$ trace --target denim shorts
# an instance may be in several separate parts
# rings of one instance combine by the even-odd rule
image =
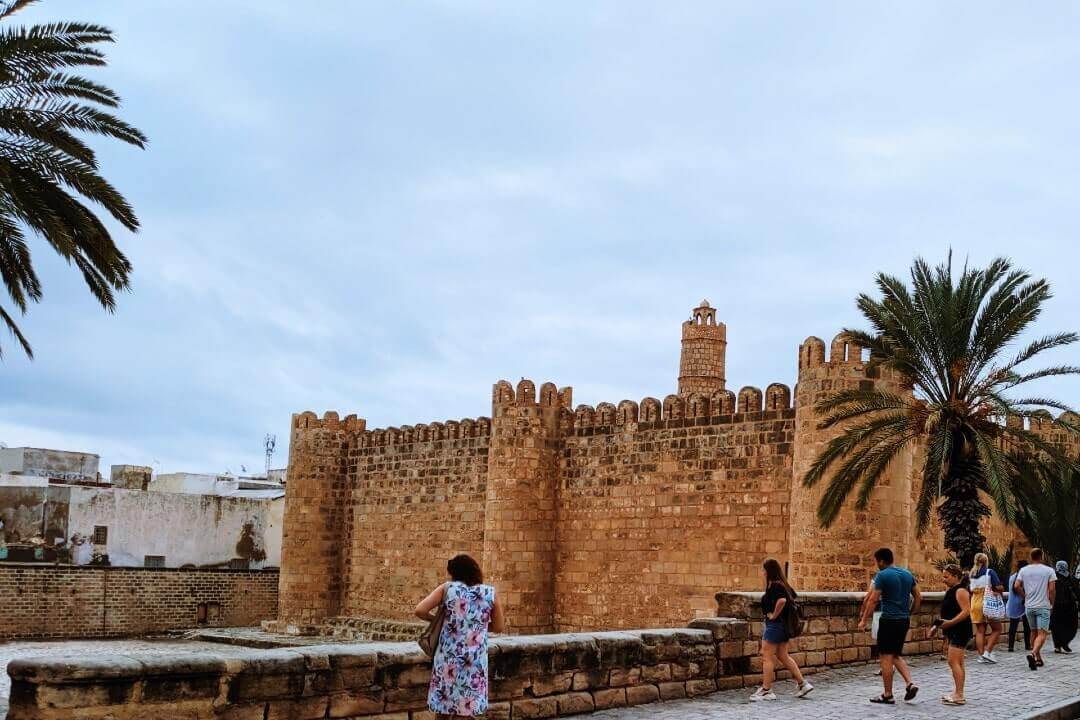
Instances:
[[[768,620],[766,621],[762,637],[763,640],[774,644],[780,644],[788,642],[789,638],[783,621],[779,620]]]
[[[1049,631],[1050,623],[1051,610],[1047,608],[1026,608],[1026,616],[1031,629],[1036,631],[1038,630]]]

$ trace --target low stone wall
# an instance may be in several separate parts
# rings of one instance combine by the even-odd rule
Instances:
[[[864,593],[839,593],[807,592],[799,595],[798,601],[807,623],[802,636],[792,641],[788,652],[800,667],[813,669],[870,660],[878,656],[869,628],[864,631],[857,630]],[[750,639],[746,649],[749,655],[760,641],[764,625],[760,601],[761,593],[722,592],[716,594],[718,615],[743,618],[749,621]],[[923,593],[922,609],[913,615],[905,653],[912,655],[934,652],[941,644],[926,637],[927,630],[938,613],[943,596],[940,592]],[[755,656],[750,660],[753,672],[761,672],[760,657]]]
[[[9,720],[70,720],[85,718],[187,720],[253,720],[375,717],[381,720],[430,720],[425,704],[432,665],[414,642],[323,645],[257,651],[234,656],[212,654],[140,655],[23,659],[9,664],[12,687]],[[760,682],[759,639],[762,625],[757,593],[721,593],[716,596],[721,614],[732,616],[693,620],[688,628],[526,636],[494,637],[489,646],[491,709],[486,717],[499,719],[546,718],[694,696]],[[873,655],[869,633],[856,630],[861,593],[808,593],[799,598],[808,620],[806,635],[795,641],[791,654],[812,673],[828,666],[868,660]],[[920,634],[940,601],[940,594],[931,594],[913,623]],[[932,652],[933,642],[920,639],[909,644],[911,652]]]
[[[265,570],[189,569],[147,569],[141,568],[11,564],[0,564],[0,640],[23,639],[123,637],[179,629],[257,625],[260,620],[277,613],[278,572]]]
[[[432,664],[414,642],[314,646],[285,650],[254,651],[243,656],[194,655],[112,656],[24,659],[9,663],[12,686],[9,720],[55,720],[75,718],[221,720],[309,719],[370,717],[398,720],[431,718],[425,707]],[[725,686],[742,685],[748,662],[742,651],[750,629],[745,621],[719,619],[695,621],[695,628],[493,638],[490,645],[491,706],[487,718],[543,718],[704,694]]]

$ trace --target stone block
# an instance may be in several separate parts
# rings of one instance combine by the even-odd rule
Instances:
[[[230,702],[241,703],[245,701],[279,699],[294,696],[300,696],[304,690],[305,682],[304,672],[299,672],[287,675],[261,674],[256,671],[245,671],[240,674],[227,679],[228,687],[228,697]]]
[[[329,696],[329,718],[340,718],[371,714],[381,712],[384,708],[385,701],[382,691],[367,692],[351,691],[334,693]]]
[[[657,687],[652,685],[638,685],[626,688],[626,700],[628,705],[636,705],[652,703],[659,701],[659,692]]]
[[[511,720],[511,703],[507,702],[500,702],[496,703],[490,703],[487,711],[484,715],[484,720]]]
[[[489,698],[497,700],[511,700],[524,697],[527,689],[531,687],[531,678],[526,677],[522,678],[516,678],[498,679],[491,682],[489,692]]]
[[[319,720],[327,716],[328,700],[327,696],[305,698],[270,701],[267,705],[265,720]]]
[[[371,688],[375,683],[375,666],[369,666],[344,667],[334,671],[331,683],[331,690],[343,690],[366,689]]]
[[[575,691],[592,690],[598,688],[605,687],[608,683],[608,679],[609,671],[605,670],[595,669],[574,673],[571,689]]]
[[[384,691],[386,711],[394,711],[423,709],[427,707],[428,686],[415,686],[402,688],[390,688]]]
[[[610,687],[620,687],[640,684],[641,678],[641,668],[634,667],[632,668],[613,668],[610,673],[608,683]]]
[[[716,685],[718,690],[727,690],[740,688],[744,687],[744,676],[740,675],[736,675],[734,676],[729,676],[721,677],[716,680]]]
[[[39,707],[65,708],[85,708],[89,707],[123,705],[131,702],[136,684],[134,680],[113,680],[108,682],[97,682],[92,684],[64,685],[43,684],[38,686],[36,698]]]
[[[626,693],[625,689],[622,688],[599,689],[592,693],[594,701],[595,709],[598,710],[615,707],[622,707],[627,704]]]
[[[522,718],[530,719],[535,718],[548,718],[557,716],[557,703],[554,697],[547,697],[543,698],[515,700],[511,704],[512,709],[511,713],[513,720],[518,720]]]
[[[231,704],[223,708],[212,716],[216,720],[265,720],[266,714],[266,703],[240,703],[238,704]]]
[[[571,689],[573,683],[574,673],[561,673],[556,675],[542,676],[534,676],[531,681],[531,689],[533,697],[541,697],[554,694],[565,693]]]
[[[642,682],[654,684],[671,680],[672,678],[672,665],[669,663],[663,663],[653,666],[642,666],[640,674]]]
[[[143,664],[135,659],[118,655],[83,655],[76,657],[57,657],[15,658],[8,663],[8,675],[14,680],[24,680],[40,684],[45,683],[56,685],[73,682],[92,682],[140,678],[144,673]]]
[[[686,696],[686,687],[684,682],[663,682],[658,685],[660,699],[667,700],[682,698]]]
[[[158,676],[147,678],[143,682],[141,703],[175,702],[196,699],[212,699],[218,696],[220,688],[220,677],[216,675],[198,675],[194,676]]]
[[[688,680],[685,684],[686,693],[689,698],[714,692],[717,688],[717,684],[715,680],[711,679],[700,679]]]
[[[593,711],[595,707],[593,696],[587,692],[577,692],[556,696],[557,709],[559,716],[566,715],[575,714]]]

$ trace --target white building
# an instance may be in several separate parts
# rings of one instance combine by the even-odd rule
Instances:
[[[109,483],[100,481],[97,455],[27,448],[9,448],[0,452],[0,561],[55,561],[85,564],[107,561],[110,565],[163,567],[226,566],[250,568],[277,567],[280,562],[285,485],[267,479],[181,473],[153,476],[149,467],[113,466]]]

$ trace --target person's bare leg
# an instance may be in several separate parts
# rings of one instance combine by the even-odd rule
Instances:
[[[771,689],[775,679],[776,652],[777,646],[766,641],[762,641],[761,651],[762,657],[763,673],[762,688],[767,691]]]
[[[949,647],[949,664],[954,683],[954,692],[953,697],[958,700],[963,700],[964,696],[966,675],[964,665],[964,648]]]
[[[1032,645],[1032,653],[1037,660],[1042,660],[1041,651],[1046,641],[1048,634],[1045,630],[1040,629],[1036,631],[1034,642]]]
[[[777,646],[777,657],[782,664],[791,674],[793,678],[798,684],[801,687],[804,682],[804,678],[798,666],[788,653],[786,643]]]
[[[894,664],[896,669],[905,681],[905,687],[912,685],[912,678],[909,666],[903,656],[897,655],[894,659]]]
[[[974,633],[976,644],[977,655],[982,656],[984,653],[986,623],[976,623],[974,626]],[[951,647],[948,652],[950,657],[952,656]]]
[[[894,659],[894,655],[882,654],[880,657],[880,663],[882,671],[882,677],[884,696],[888,697],[892,697]]]
[[[1003,626],[1001,622],[989,622],[990,634],[987,640],[987,652],[992,653],[998,643],[1002,633]]]

